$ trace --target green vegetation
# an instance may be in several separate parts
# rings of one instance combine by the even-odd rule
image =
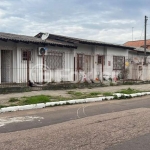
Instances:
[[[137,82],[133,82],[127,81],[128,82],[124,82],[123,85],[133,85]]]
[[[99,92],[92,92],[87,95],[91,96],[95,96],[93,97],[101,95],[103,93]]]
[[[110,92],[106,92],[102,94],[104,95],[102,96],[112,96],[114,94]]]
[[[19,98],[21,99],[16,98],[18,99],[14,98],[10,98],[9,102],[11,102],[10,106],[23,105],[27,105],[41,103],[51,102],[58,101],[70,100],[72,98],[68,98],[60,96],[55,96],[41,95],[37,95],[39,96],[24,97]]]
[[[110,81],[110,86],[114,86],[115,84],[111,82]]]
[[[98,97],[103,94],[101,92],[97,92],[85,93],[72,91],[68,91],[68,95],[69,94],[72,96],[69,98],[74,99],[80,99],[89,98]]]
[[[31,104],[44,103],[45,103],[50,101],[50,97],[45,95],[40,95],[38,96],[33,96],[24,98],[24,100],[20,101],[20,104],[26,105]]]
[[[0,105],[0,109],[6,107],[8,106],[2,105]]]
[[[132,94],[142,92],[142,91],[137,90],[129,88],[127,89],[123,89],[119,91],[115,92],[117,93],[128,94]]]
[[[25,105],[35,104],[40,103],[53,102],[69,100],[76,99],[80,99],[91,98],[103,96],[111,96],[114,94],[110,92],[104,92],[104,93],[96,91],[97,92],[89,92],[91,93],[86,92],[72,91],[68,91],[67,94],[69,94],[69,97],[58,96],[42,95],[28,97],[14,98],[10,98],[9,103],[10,103],[9,106]],[[127,89],[123,89],[119,91],[115,92],[117,93],[128,94],[138,93],[143,91],[141,91],[129,88]],[[116,95],[114,95],[114,99],[119,99],[117,100],[131,98],[131,96],[127,96],[123,95],[120,97],[119,97]],[[7,107],[8,107],[8,105],[0,105],[0,108]],[[68,103],[67,101],[66,105],[70,105],[69,101]],[[60,104],[56,104],[55,106],[59,105]],[[107,99],[108,98],[104,99],[107,100]]]
[[[16,102],[20,100],[17,98],[10,98],[9,102]]]

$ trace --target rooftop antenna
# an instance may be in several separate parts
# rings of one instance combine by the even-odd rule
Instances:
[[[133,40],[133,28],[135,27],[132,27],[132,42]]]

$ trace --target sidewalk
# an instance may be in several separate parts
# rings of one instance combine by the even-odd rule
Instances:
[[[8,103],[9,99],[11,98],[15,98],[26,97],[38,95],[47,95],[58,96],[69,97],[69,94],[67,94],[67,91],[71,91],[88,92],[94,92],[92,91],[97,92],[97,91],[100,92],[115,92],[121,89],[124,89],[131,88],[143,91],[150,91],[150,84],[144,84],[140,85],[125,85],[117,86],[101,87],[89,89],[87,88],[83,89],[79,89],[63,90],[52,90],[36,91],[20,93],[3,94],[0,94],[0,105],[2,105]]]

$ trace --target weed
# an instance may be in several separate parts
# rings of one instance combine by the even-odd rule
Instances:
[[[123,89],[119,91],[115,92],[117,93],[130,94],[138,93],[139,92],[143,92],[138,90],[137,90],[129,88],[127,89]]]
[[[66,105],[71,105],[71,103],[67,102],[66,101]]]
[[[0,109],[6,107],[8,106],[2,105],[0,105]]]
[[[121,95],[120,99],[126,99],[126,96],[125,95]]]
[[[116,95],[115,94],[113,99],[118,99],[118,96]]]
[[[102,96],[112,96],[114,94],[110,92],[106,92],[102,94],[104,95]]]
[[[129,82],[124,82],[123,85],[133,85],[134,83],[135,82],[131,82],[127,81]]]
[[[92,96],[97,96],[101,94],[101,92],[92,92],[88,94]]]
[[[84,93],[72,91],[68,91],[68,94],[71,94],[73,98],[74,97],[79,97],[84,95]]]
[[[66,93],[70,94],[74,94],[74,91],[69,91]]]
[[[110,86],[114,86],[114,83],[110,82]]]
[[[16,102],[20,100],[17,98],[10,98],[9,102]]]

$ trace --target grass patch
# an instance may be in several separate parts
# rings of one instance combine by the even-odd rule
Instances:
[[[115,92],[117,93],[128,94],[132,94],[142,92],[142,91],[137,90],[129,88],[127,89],[123,89],[119,91]]]
[[[35,96],[27,97],[23,100],[21,102],[22,105],[35,104],[39,103],[43,103],[50,102],[50,97],[45,95],[38,95],[40,96]]]
[[[20,100],[17,98],[11,98],[10,97],[9,102],[16,102]]]
[[[71,100],[71,98],[66,97],[68,98],[60,96],[50,96],[50,100],[48,101],[52,102],[59,101]]]
[[[71,99],[78,99],[91,98],[99,96],[99,95],[103,93],[99,92],[96,92],[86,93],[71,91],[67,91],[69,92],[67,93],[71,95]]]
[[[70,91],[68,91],[68,94],[70,94],[74,96],[82,96],[84,94],[80,92]]]
[[[92,92],[87,95],[91,96],[97,96],[101,94],[101,92]]]
[[[114,94],[110,92],[105,92],[104,91],[103,96],[112,96]]]
[[[0,105],[0,109],[6,107],[8,106],[2,105]]]

